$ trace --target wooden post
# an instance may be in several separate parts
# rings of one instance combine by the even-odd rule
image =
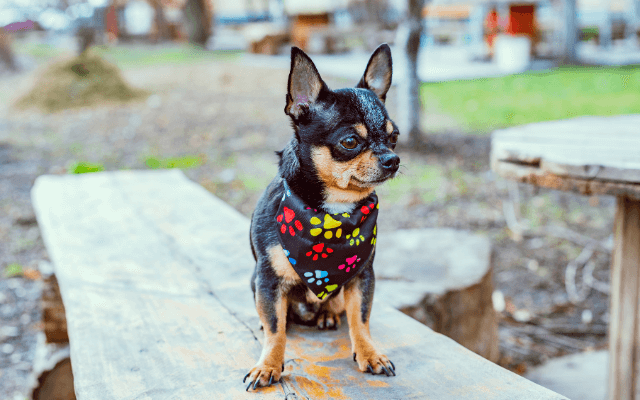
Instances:
[[[612,259],[611,278],[611,313],[609,339],[610,358],[609,365],[609,380],[608,399],[613,400],[635,400],[638,356],[640,341],[640,317],[639,312],[640,276],[640,201],[626,196],[618,196],[614,225],[615,245]]]

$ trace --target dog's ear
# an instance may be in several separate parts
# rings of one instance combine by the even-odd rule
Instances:
[[[388,45],[386,43],[379,46],[372,55],[369,61],[364,74],[360,81],[356,86],[358,88],[362,88],[372,90],[382,102],[385,102],[386,95],[391,85],[392,79],[392,62],[391,51]]]
[[[291,54],[291,67],[288,82],[288,91],[286,99],[285,113],[296,120],[302,116],[309,108],[311,104],[315,103],[323,90],[328,90],[324,82],[321,78],[312,60],[300,49],[296,47],[292,47]]]

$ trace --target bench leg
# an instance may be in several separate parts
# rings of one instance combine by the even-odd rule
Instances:
[[[611,297],[609,343],[610,354],[608,399],[613,400],[632,400],[636,398],[637,378],[640,343],[640,309],[639,305],[640,293],[640,201],[624,196],[619,196],[617,200],[617,206],[614,224],[614,235],[615,245],[612,257],[611,276]]]

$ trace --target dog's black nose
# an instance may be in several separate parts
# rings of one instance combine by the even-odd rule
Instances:
[[[379,157],[379,161],[381,165],[384,170],[393,172],[397,171],[399,167],[400,159],[396,154],[392,153],[385,153]]]

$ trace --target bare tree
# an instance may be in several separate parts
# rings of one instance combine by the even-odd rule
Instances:
[[[188,34],[189,42],[202,46],[204,46],[211,32],[212,24],[212,14],[207,0],[187,0],[185,5],[184,14],[187,21],[186,25]]]
[[[563,0],[564,30],[563,40],[564,44],[561,58],[563,63],[568,64],[575,64],[577,59],[576,54],[576,45],[578,40],[576,18],[576,0]]]
[[[3,29],[5,28],[0,27],[0,60],[11,70],[17,70],[15,60],[11,46],[11,39],[8,33]]]
[[[422,143],[420,128],[421,103],[420,98],[420,82],[417,75],[418,61],[418,54],[420,46],[420,39],[423,32],[422,13],[425,1],[423,0],[408,0],[408,7],[406,19],[400,28],[404,34],[404,43],[401,43],[406,54],[407,65],[406,63],[405,79],[399,83],[398,104],[398,111],[400,126],[408,134],[410,145],[418,145]]]
[[[157,35],[156,40],[160,41],[164,41],[170,39],[169,35],[169,27],[164,13],[164,9],[161,0],[150,0],[150,5],[154,8],[155,14],[154,18],[157,31]]]

